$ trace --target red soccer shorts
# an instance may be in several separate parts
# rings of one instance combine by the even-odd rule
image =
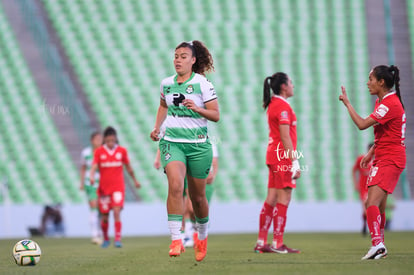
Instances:
[[[290,160],[285,162],[282,162],[278,164],[268,164],[269,173],[268,178],[268,188],[272,188],[281,189],[288,187],[292,188],[296,188],[296,180],[292,179],[291,164]]]
[[[403,172],[403,169],[396,166],[392,164],[388,164],[383,166],[377,165],[371,167],[367,185],[372,186],[377,185],[388,193],[392,194],[398,182],[400,174]]]
[[[109,195],[99,195],[98,201],[99,205],[99,209],[101,213],[106,214],[114,207],[120,206],[119,207],[123,208],[124,202],[124,195],[125,195],[124,191],[116,191]]]

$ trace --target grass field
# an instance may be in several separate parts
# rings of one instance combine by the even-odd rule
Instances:
[[[159,237],[123,238],[124,247],[120,249],[110,247],[106,249],[90,244],[88,239],[33,239],[41,245],[42,255],[40,263],[36,266],[21,267],[16,265],[11,255],[12,248],[17,240],[0,240],[0,274],[111,274],[188,274],[192,273],[201,274],[388,274],[414,274],[414,232],[391,232],[386,234],[386,243],[389,253],[387,259],[364,261],[359,260],[369,248],[370,241],[359,234],[344,233],[290,234],[285,235],[285,241],[289,246],[301,249],[302,254],[257,254],[253,252],[256,235],[213,235],[209,236],[208,254],[203,262],[197,263],[194,259],[193,249],[189,249],[178,258],[168,258],[169,237]]]

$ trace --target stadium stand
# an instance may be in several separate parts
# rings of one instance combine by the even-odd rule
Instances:
[[[82,84],[101,125],[112,125],[119,129],[121,143],[130,149],[132,163],[143,186],[138,193],[144,201],[164,200],[166,193],[166,182],[164,174],[151,167],[157,146],[149,138],[159,100],[158,88],[161,79],[174,73],[172,63],[173,49],[179,42],[197,39],[204,41],[211,51],[215,60],[216,73],[209,75],[218,92],[221,108],[221,120],[216,127],[217,136],[213,137],[218,143],[220,154],[220,170],[216,183],[216,199],[222,201],[263,199],[266,187],[267,175],[264,158],[267,139],[266,116],[261,107],[262,85],[264,77],[278,71],[284,71],[291,75],[295,85],[295,96],[291,101],[298,118],[298,149],[305,155],[301,161],[304,171],[294,198],[301,201],[347,200],[354,196],[351,186],[350,172],[354,157],[365,150],[366,145],[372,137],[368,132],[360,133],[353,126],[337,99],[341,85],[345,85],[360,114],[369,114],[371,108],[369,95],[364,88],[369,69],[366,40],[364,3],[358,0],[278,1],[265,0],[261,1],[190,1],[184,13],[178,8],[180,1],[157,0],[153,1],[117,0],[82,1],[42,0]]]
[[[0,183],[7,184],[9,196],[13,203],[54,203],[79,202],[83,201],[77,189],[77,176],[75,168],[50,117],[49,106],[42,100],[20,51],[17,43],[8,23],[1,5],[0,6],[0,116],[0,126],[2,130],[0,136],[0,160],[2,164],[0,171]],[[0,198],[0,204],[4,199],[4,193]]]

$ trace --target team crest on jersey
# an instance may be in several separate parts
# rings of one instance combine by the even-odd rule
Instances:
[[[377,119],[381,119],[386,115],[389,110],[390,109],[386,106],[382,104],[380,105],[379,105],[375,111],[375,114],[374,114]]]
[[[186,88],[186,92],[189,94],[193,93],[194,91],[194,89],[192,85],[190,85]]]
[[[117,152],[115,156],[115,158],[119,160],[122,159],[122,153],[118,152]]]

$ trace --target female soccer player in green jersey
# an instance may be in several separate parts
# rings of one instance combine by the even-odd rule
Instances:
[[[160,87],[161,97],[154,128],[150,135],[152,140],[156,141],[160,140],[159,146],[162,165],[166,172],[169,186],[167,202],[168,224],[172,240],[169,253],[171,257],[180,255],[184,248],[181,238],[180,231],[184,207],[183,198],[184,179],[187,175],[188,183],[188,189],[196,218],[196,226],[199,234],[195,247],[195,257],[198,262],[206,257],[209,214],[208,203],[206,197],[206,184],[212,161],[212,149],[208,138],[207,127],[208,120],[217,122],[220,116],[217,98],[214,86],[204,77],[205,73],[214,70],[212,56],[203,43],[198,41],[180,43],[175,49],[174,64],[176,74],[163,80]],[[160,138],[160,127],[164,122],[165,134]]]
[[[81,190],[85,190],[88,200],[90,209],[90,215],[89,219],[91,228],[92,239],[92,243],[97,244],[101,244],[102,241],[100,237],[99,224],[99,215],[97,199],[97,190],[99,183],[99,174],[98,170],[95,174],[95,185],[91,185],[89,179],[89,173],[92,165],[93,157],[95,150],[102,145],[103,140],[100,132],[96,131],[91,134],[90,141],[91,145],[82,150],[81,157],[81,164],[80,173],[81,177],[80,188]]]

